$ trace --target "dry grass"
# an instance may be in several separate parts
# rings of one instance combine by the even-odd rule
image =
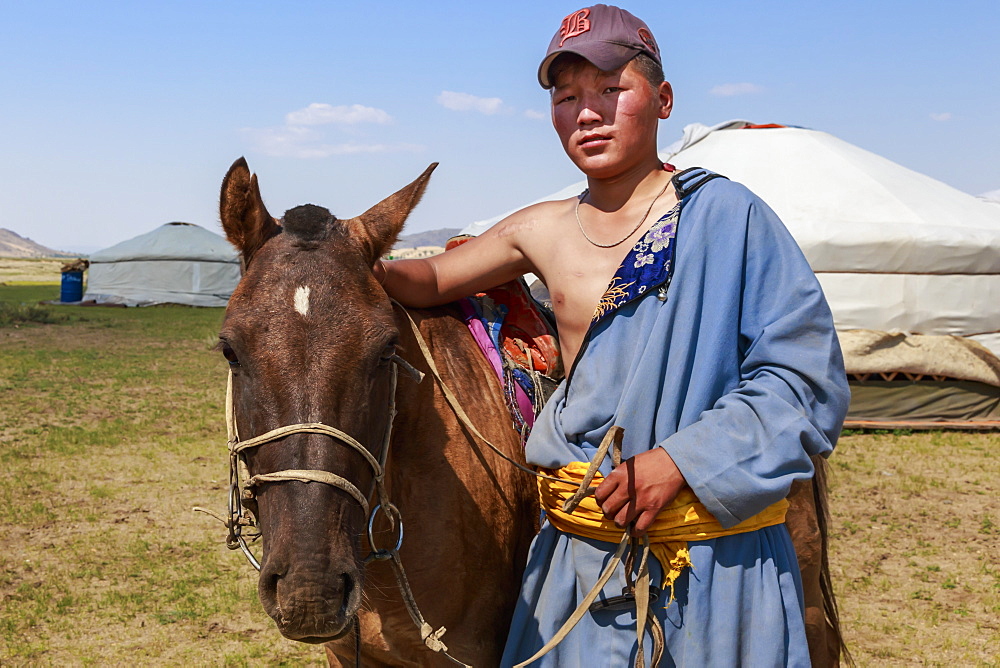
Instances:
[[[849,647],[860,666],[948,665],[953,666],[1000,665],[1000,464],[994,452],[1000,438],[996,434],[944,432],[904,434],[861,434],[845,436],[831,460],[832,570]]]
[[[226,365],[211,348],[222,310],[167,307],[141,310],[58,307],[72,318],[69,323],[0,329],[0,541],[4,546],[0,561],[0,665],[307,665],[324,663],[322,649],[283,640],[256,601],[255,574],[240,556],[225,549],[221,524],[190,510],[195,504],[219,509],[225,501],[226,459],[222,409]],[[0,288],[0,300],[31,301],[42,288]]]
[[[26,283],[37,284],[58,284],[61,280],[60,268],[71,258],[40,258],[36,259],[18,258],[6,258],[0,257],[0,284],[22,284]],[[54,297],[41,297],[44,298],[58,298],[58,291]]]
[[[220,525],[189,510],[194,504],[218,509],[224,503],[226,470],[223,415],[225,364],[212,347],[221,318],[221,310],[178,307],[119,309],[55,307],[70,318],[62,324],[0,328],[0,568],[0,665],[322,665],[321,649],[283,640],[256,601],[255,575],[239,555],[225,549]],[[1000,547],[996,434],[859,434],[845,437],[832,460],[832,565],[847,637],[859,665],[998,665],[998,620],[1000,609]],[[29,303],[45,298],[44,287],[0,287],[0,302]]]

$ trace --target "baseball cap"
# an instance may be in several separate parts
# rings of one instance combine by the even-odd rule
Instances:
[[[553,84],[549,77],[549,67],[560,53],[573,53],[583,57],[601,70],[612,71],[623,65],[640,53],[645,53],[662,65],[658,46],[647,25],[629,12],[618,7],[600,4],[578,10],[565,17],[550,44],[538,71],[538,79],[543,88],[551,88]]]

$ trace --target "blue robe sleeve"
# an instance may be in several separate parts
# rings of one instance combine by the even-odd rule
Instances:
[[[786,496],[794,480],[811,477],[813,470],[809,457],[816,454],[827,455],[832,451],[846,413],[849,396],[842,355],[829,308],[816,278],[798,246],[772,209],[745,190],[744,204],[731,212],[735,220],[722,223],[725,241],[719,243],[733,250],[723,253],[720,261],[738,263],[742,245],[742,284],[732,288],[740,291],[738,311],[739,347],[739,382],[693,422],[657,444],[667,450],[697,497],[725,528],[745,520]],[[683,280],[683,266],[678,266],[678,280]]]

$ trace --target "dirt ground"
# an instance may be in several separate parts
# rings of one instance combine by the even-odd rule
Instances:
[[[171,307],[144,309],[90,309],[59,306],[72,316],[68,323],[0,329],[0,545],[0,665],[324,665],[321,649],[283,640],[257,603],[254,573],[239,554],[225,549],[223,527],[210,518],[190,511],[195,505],[221,510],[225,501],[226,463],[223,411],[225,364],[213,347],[221,318],[220,310]],[[831,460],[832,568],[846,639],[859,666],[1000,665],[1000,499],[1000,464],[994,452],[1000,436],[980,433],[846,434]],[[0,299],[31,301],[44,289],[0,287]]]

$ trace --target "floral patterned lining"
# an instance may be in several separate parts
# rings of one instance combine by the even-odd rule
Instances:
[[[679,203],[658,220],[634,246],[619,268],[597,306],[591,322],[592,326],[625,304],[639,297],[649,290],[660,286],[668,281],[672,272],[676,233],[681,211],[681,203]]]

